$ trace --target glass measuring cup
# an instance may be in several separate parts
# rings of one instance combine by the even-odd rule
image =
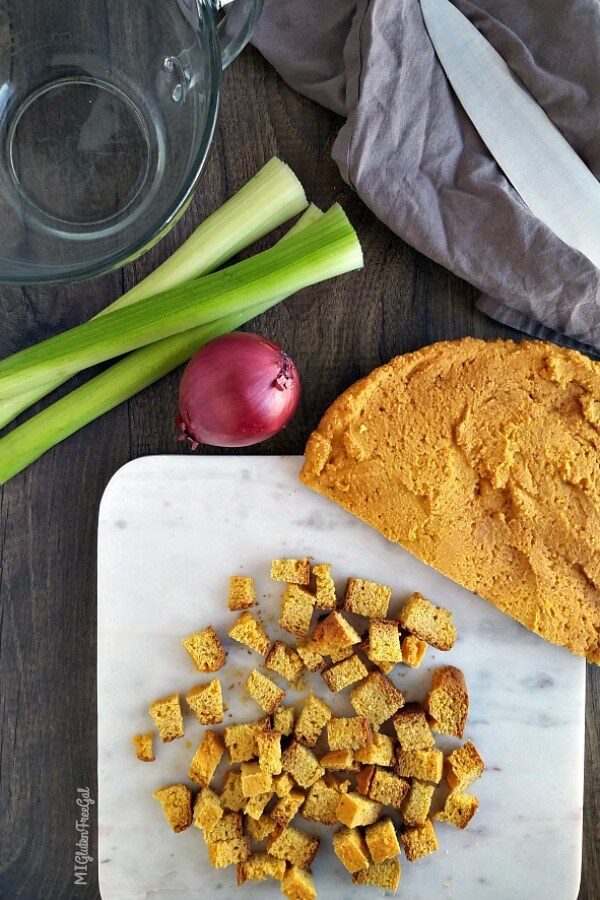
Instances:
[[[261,0],[47,0],[0,0],[0,283],[56,282],[95,276],[115,268],[149,248],[172,227],[187,206],[198,183],[213,134],[219,100],[221,72],[246,44],[261,12]]]

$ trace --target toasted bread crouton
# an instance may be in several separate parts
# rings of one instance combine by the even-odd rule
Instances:
[[[218,724],[223,721],[223,702],[221,686],[219,679],[215,678],[207,684],[195,686],[186,695],[186,700],[191,709],[194,711],[200,723],[205,725]]]
[[[397,618],[402,628],[421,640],[442,651],[451,650],[456,640],[456,633],[451,612],[442,607],[437,607],[417,592],[411,595],[402,608]]]
[[[164,742],[169,742],[184,736],[184,727],[180,704],[179,693],[175,693],[167,697],[157,700],[151,704],[148,711],[153,720],[160,738]]]
[[[464,734],[469,708],[469,697],[464,676],[460,670],[453,666],[445,666],[437,669],[434,673],[429,693],[424,702],[424,707],[428,715],[431,728],[436,732],[462,738]]]
[[[308,671],[313,672],[319,671],[325,664],[324,656],[319,652],[314,643],[312,637],[306,637],[297,643],[297,651]]]
[[[255,820],[259,820],[263,814],[266,807],[274,795],[274,792],[271,790],[247,799],[247,801],[244,807],[244,812],[248,819]]]
[[[349,622],[339,612],[335,611],[319,621],[313,632],[312,640],[318,651],[324,655],[330,655],[344,649],[360,643],[361,638]]]
[[[347,870],[352,874],[369,866],[370,862],[367,845],[363,836],[358,828],[351,828],[343,827],[333,835],[333,848],[334,852]]]
[[[296,740],[311,748],[315,746],[319,737],[332,715],[331,710],[327,704],[314,694],[309,694],[301,711],[298,717],[295,728],[294,733]]]
[[[172,829],[176,833],[180,833],[189,827],[192,821],[191,791],[185,784],[180,783],[163,787],[154,792],[153,797],[161,803],[164,815]]]
[[[324,774],[324,770],[320,765],[314,754],[310,749],[294,740],[283,753],[282,760],[283,770],[292,776],[299,786],[306,789],[312,785]]]
[[[352,656],[353,655],[354,647],[350,646],[336,650],[332,651],[329,655],[332,664],[340,662]]]
[[[358,769],[358,765],[354,760],[354,754],[352,750],[346,749],[331,750],[322,755],[319,761],[321,766],[325,769],[336,771],[353,771]]]
[[[244,686],[246,691],[261,707],[268,714],[272,714],[284,698],[286,693],[266,676],[255,668],[248,677]]]
[[[241,786],[244,797],[249,798],[256,797],[272,790],[272,776],[261,768],[257,760],[249,762],[245,762],[241,764]]]
[[[315,782],[307,791],[306,800],[302,809],[302,816],[308,820],[317,821],[329,826],[337,824],[338,820],[336,812],[341,795],[348,791],[348,782],[340,783],[332,774],[325,774],[324,777]]]
[[[270,813],[271,818],[279,827],[287,827],[299,811],[305,800],[305,794],[300,788],[294,787],[277,801]]]
[[[209,833],[205,835],[205,840],[207,844],[223,841],[231,841],[243,837],[243,818],[241,812],[226,812]]]
[[[477,811],[480,803],[476,797],[460,791],[450,792],[446,800],[443,810],[438,812],[434,816],[435,819],[452,825],[460,829],[466,828]]]
[[[285,772],[273,779],[273,784],[274,790],[278,797],[282,797],[289,793],[295,786],[295,782],[289,773]]]
[[[241,772],[237,770],[231,770],[226,773],[220,797],[222,808],[237,812],[243,810],[247,803],[247,799],[243,793],[242,789]]]
[[[230,865],[238,864],[248,859],[250,855],[250,846],[247,838],[243,836],[229,841],[221,841],[208,844],[208,854],[211,865],[215,868],[224,868]]]
[[[222,757],[225,751],[225,744],[220,734],[210,730],[206,730],[201,742],[191,762],[188,773],[188,777],[202,788],[208,787],[212,779]]]
[[[411,861],[415,861],[437,850],[439,846],[433,824],[429,818],[423,825],[408,828],[401,835],[400,839],[404,847],[407,860]]]
[[[223,817],[224,813],[219,797],[214,791],[207,787],[202,789],[195,802],[193,812],[193,825],[208,834]]]
[[[317,893],[312,875],[307,871],[292,865],[286,871],[281,881],[281,893],[292,900],[316,900]]]
[[[261,769],[271,775],[279,775],[282,770],[281,757],[282,759],[281,735],[278,731],[272,730],[264,729],[257,733],[257,745],[259,762]]]
[[[358,656],[354,654],[325,670],[322,674],[322,676],[331,692],[338,692],[342,690],[346,687],[363,679],[368,676],[368,670]]]
[[[484,771],[484,763],[473,742],[467,741],[463,746],[452,752],[447,756],[444,762],[444,775],[446,783],[451,790],[459,790],[463,792],[465,788],[481,777]]]
[[[402,811],[405,824],[410,826],[423,825],[426,821],[429,815],[432,800],[435,789],[434,785],[428,782],[413,779]]]
[[[258,746],[257,739],[258,733],[264,728],[263,723],[259,722],[253,722],[249,723],[242,723],[226,726],[224,730],[224,742],[228,752],[230,764],[233,764],[248,761],[258,756]]]
[[[181,642],[188,653],[197,670],[206,673],[216,672],[225,665],[226,656],[219,638],[213,627],[209,626],[203,630],[192,634]]]
[[[135,734],[132,739],[132,741],[135,747],[137,760],[151,762],[155,761],[155,757],[153,749],[153,744],[154,732],[148,732],[141,734]]]
[[[278,858],[285,859],[293,865],[303,869],[309,869],[319,849],[320,840],[316,837],[289,826],[275,832],[268,839],[268,851]]]
[[[265,852],[257,852],[250,855],[246,861],[238,863],[237,870],[237,885],[240,886],[248,881],[253,882],[261,882],[271,878],[277,880],[281,880],[284,876],[286,867],[285,860],[278,859]]]
[[[423,660],[427,647],[427,643],[412,635],[406,635],[402,640],[401,646],[402,652],[402,662],[406,665],[412,668],[418,668]]]
[[[352,875],[353,883],[359,885],[365,885],[377,887],[386,891],[397,892],[401,876],[401,864],[399,859],[392,859],[371,864],[368,868],[358,871]]]
[[[337,608],[337,600],[335,586],[331,573],[331,564],[315,564],[312,568],[312,573],[315,579],[316,585],[316,604],[317,608],[330,612]]]
[[[276,828],[276,824],[269,815],[263,813],[260,818],[256,820],[251,817],[246,817],[244,821],[245,829],[251,840],[256,842],[260,842],[274,832]]]
[[[418,703],[409,703],[393,716],[392,722],[402,750],[430,749],[434,744],[434,738],[429,727],[424,710]]]
[[[354,758],[356,762],[386,767],[391,767],[394,763],[394,747],[392,739],[388,736],[378,732],[374,732],[373,737],[373,743],[358,749],[354,752]]]
[[[264,656],[268,651],[270,646],[270,642],[262,623],[249,612],[243,612],[239,617],[234,625],[229,629],[228,633],[231,638]]]
[[[441,780],[443,768],[443,754],[441,750],[435,748],[428,750],[397,750],[397,762],[396,771],[398,775],[407,778],[413,778],[438,784]]]
[[[271,646],[265,660],[264,667],[269,670],[275,672],[280,675],[292,684],[296,683],[302,672],[304,667],[303,661],[294,648],[280,641],[276,641]]]
[[[382,804],[363,796],[356,792],[350,791],[341,795],[339,802],[336,808],[336,816],[340,822],[350,828],[369,825],[375,822],[379,818],[382,808]]]
[[[397,838],[395,826],[390,818],[384,818],[379,821],[369,826],[365,830],[365,839],[371,858],[375,863],[394,858],[398,856],[400,852],[400,845]]]
[[[285,737],[291,735],[294,728],[295,716],[295,712],[293,707],[287,707],[279,706],[273,714],[273,729]]]
[[[402,652],[400,642],[399,622],[393,620],[379,619],[369,619],[369,658],[374,661],[394,664],[402,662]]]
[[[232,611],[243,611],[255,606],[257,602],[255,584],[253,577],[237,576],[232,576],[229,581],[228,608]]]
[[[371,799],[388,806],[399,809],[409,789],[409,783],[403,778],[384,768],[369,765],[362,768],[357,775],[357,790]]]
[[[272,561],[270,571],[270,577],[272,580],[284,582],[289,584],[306,585],[310,582],[310,558],[292,559],[281,558]]]
[[[351,691],[350,700],[357,714],[368,719],[373,726],[380,726],[404,705],[404,696],[389,679],[379,672],[372,672]]]
[[[373,730],[368,720],[362,716],[354,717],[334,717],[327,723],[327,736],[330,750],[355,750],[373,743]]]
[[[297,637],[303,637],[308,634],[315,605],[315,597],[310,591],[295,584],[287,584],[281,602],[281,610],[279,622],[280,627]]]
[[[386,618],[391,597],[391,588],[378,583],[357,578],[348,578],[343,606],[344,610],[370,618]]]

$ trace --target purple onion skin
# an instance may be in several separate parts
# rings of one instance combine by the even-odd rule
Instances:
[[[301,393],[300,380],[295,364],[275,343],[254,334],[234,332],[215,339],[200,349],[184,370],[179,389],[179,413],[175,420],[182,440],[189,440],[194,450],[201,444],[230,448],[250,446],[269,439],[285,427],[296,411]]]

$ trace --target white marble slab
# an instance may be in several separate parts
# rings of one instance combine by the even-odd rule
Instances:
[[[463,832],[438,824],[441,852],[413,864],[404,862],[399,894],[415,900],[508,898],[568,900],[577,896],[580,875],[583,775],[585,663],[535,637],[472,594],[448,581],[348,514],[298,484],[299,458],[243,458],[161,457],[136,460],[117,473],[105,492],[100,512],[98,626],[99,859],[101,891],[105,900],[154,896],[174,897],[265,898],[281,896],[275,882],[236,888],[234,868],[218,871],[209,866],[200,833],[192,828],[177,836],[171,833],[151,792],[161,785],[185,779],[188,763],[202,735],[202,727],[188,716],[185,739],[157,747],[157,761],[151,765],[136,761],[130,741],[133,733],[151,726],[145,709],[153,699],[201,682],[180,644],[181,637],[210,623],[223,635],[234,616],[225,605],[227,577],[240,571],[257,577],[263,615],[271,636],[285,638],[276,627],[279,588],[266,577],[271,557],[308,554],[333,564],[340,581],[355,574],[393,584],[395,610],[410,591],[419,590],[453,610],[460,638],[450,654],[429,650],[423,669],[393,676],[410,698],[422,698],[434,666],[451,661],[464,670],[472,699],[467,734],[482,752],[489,770],[475,788],[482,805],[470,828]],[[258,658],[228,640],[229,662],[223,678],[232,720],[257,718],[258,708],[238,688]],[[321,899],[378,896],[373,889],[354,887],[326,843],[313,867]],[[448,738],[441,742],[446,749],[459,743]]]

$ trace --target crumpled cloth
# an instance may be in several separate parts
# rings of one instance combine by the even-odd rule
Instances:
[[[499,321],[537,337],[553,339],[587,350],[600,350],[600,271],[582,254],[569,247],[531,213],[494,161],[451,89],[426,30],[418,0],[266,0],[263,15],[252,41],[292,87],[346,118],[334,145],[333,154],[343,177],[372,211],[406,242],[480,289],[479,308]],[[452,0],[501,55],[595,175],[600,178],[600,1],[588,0]]]

